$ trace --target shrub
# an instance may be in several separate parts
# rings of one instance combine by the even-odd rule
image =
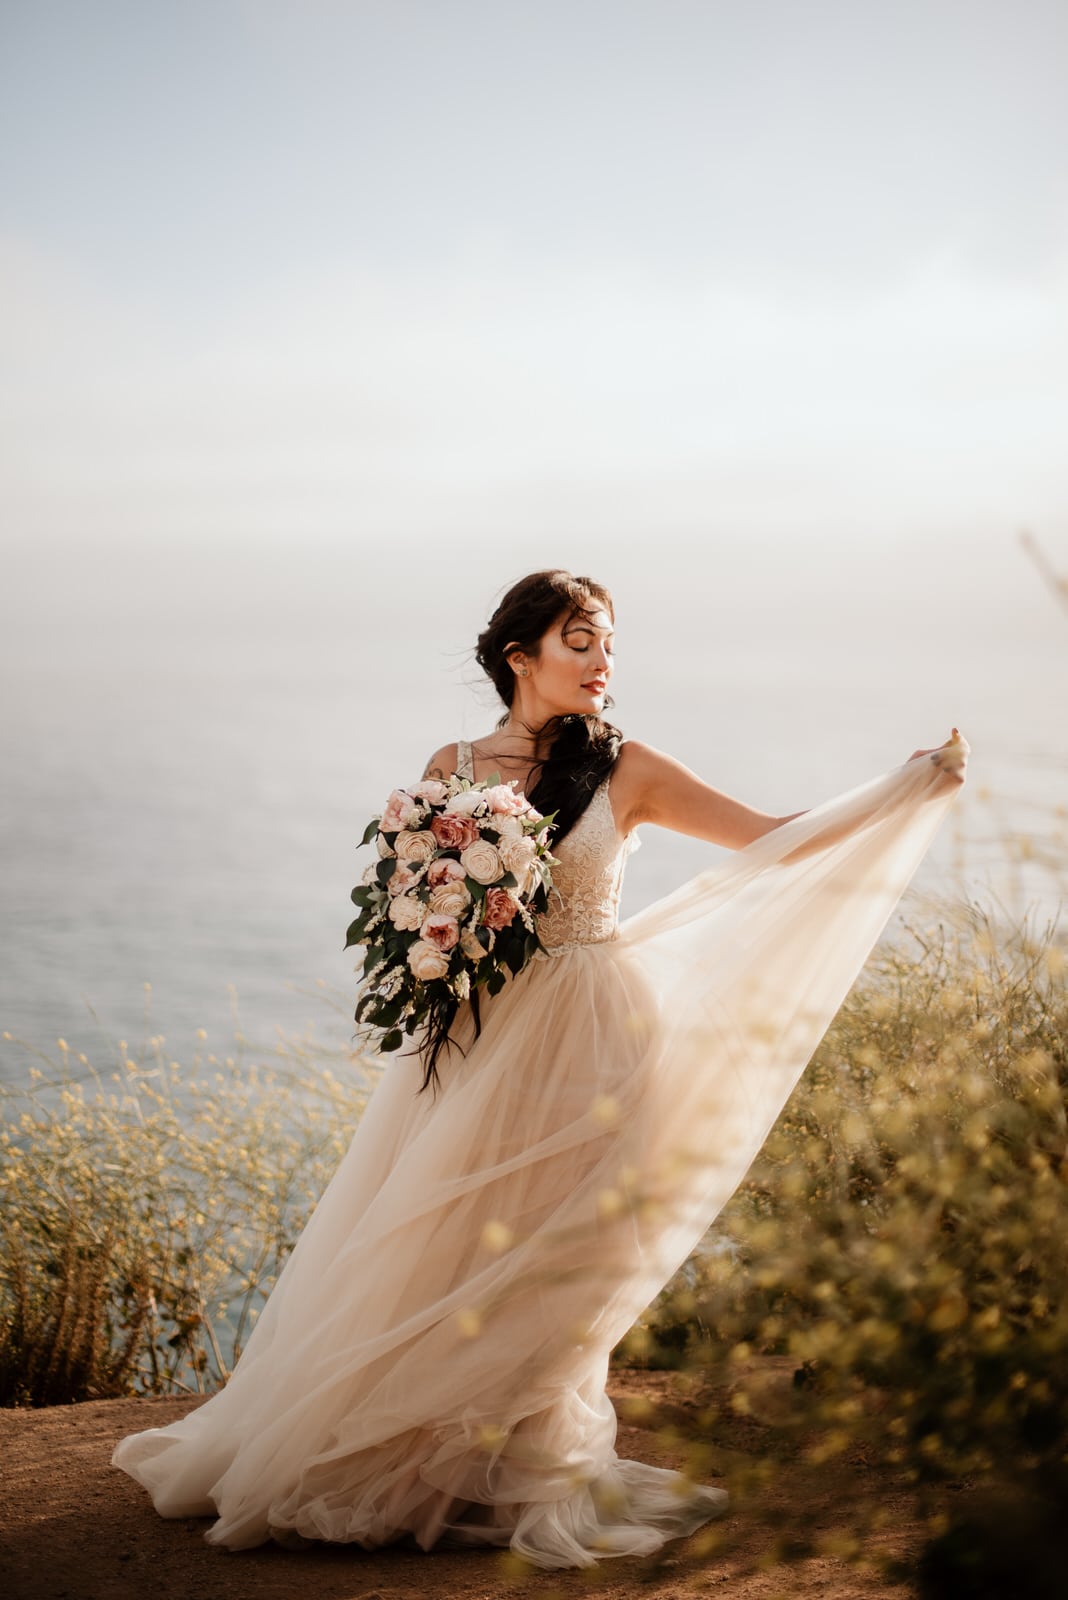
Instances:
[[[84,1055],[75,1057],[60,1040],[57,1058],[31,1068],[26,1088],[2,1088],[0,1228],[0,1403],[42,1405],[127,1393],[202,1392],[225,1381],[262,1303],[350,1140],[379,1068],[343,1053],[343,1073],[336,1075],[324,1046],[305,1041],[281,1043],[273,1065],[246,1064],[239,1034],[234,1055],[222,1060],[198,1052],[189,1071],[164,1055],[162,1035],[151,1039],[137,1060],[120,1040],[119,1061],[107,1084]]]

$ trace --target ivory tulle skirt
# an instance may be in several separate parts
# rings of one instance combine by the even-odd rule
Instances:
[[[610,1352],[691,1252],[746,1172],[924,854],[959,786],[923,759],[908,763],[784,825],[622,924],[618,938],[537,959],[483,1007],[481,1037],[461,1018],[459,1052],[441,1059],[442,1089],[416,1095],[423,1073],[417,1058],[390,1058],[341,1163],[286,1264],[227,1386],[177,1423],[122,1439],[111,1460],[146,1487],[164,1517],[214,1516],[205,1538],[231,1549],[314,1538],[377,1547],[410,1532],[424,1549],[442,1542],[507,1547],[543,1567],[588,1566],[603,1557],[647,1553],[724,1512],[725,1491],[615,1454],[616,1418],[605,1391]]]

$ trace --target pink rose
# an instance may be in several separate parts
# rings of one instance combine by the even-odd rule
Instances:
[[[490,787],[483,791],[483,796],[492,812],[500,815],[513,816],[525,813],[528,809],[528,801],[507,783]]]
[[[509,925],[514,918],[518,909],[517,901],[506,889],[491,888],[487,890],[482,920],[483,924],[493,930],[499,930]]]
[[[409,792],[414,797],[423,799],[432,805],[440,805],[445,799],[448,793],[448,788],[445,783],[435,780],[426,780],[413,786]]]
[[[421,939],[443,952],[451,950],[459,940],[459,926],[456,917],[442,913],[433,913],[425,918],[419,931]]]
[[[466,873],[460,862],[450,858],[438,858],[431,863],[426,874],[428,884],[433,888],[439,887],[448,882],[465,880]]]
[[[396,896],[409,889],[418,879],[418,874],[401,861],[399,861],[388,881],[387,886],[390,896]]]
[[[480,836],[477,824],[470,819],[453,814],[445,813],[432,817],[430,827],[441,848],[463,850]]]
[[[395,832],[406,827],[409,822],[417,819],[419,812],[414,800],[408,792],[398,789],[390,794],[379,826],[381,833]]]

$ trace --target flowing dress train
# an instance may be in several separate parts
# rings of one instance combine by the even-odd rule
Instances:
[[[541,1567],[590,1566],[602,1557],[648,1553],[724,1511],[725,1491],[616,1454],[616,1417],[605,1390],[610,1352],[698,1243],[747,1170],[929,846],[959,787],[925,757],[904,764],[786,823],[622,923],[617,918],[623,871],[637,836],[619,834],[607,779],[557,851],[559,897],[539,923],[546,951],[483,1006],[480,1038],[465,1007],[455,1030],[464,1049],[441,1058],[442,1089],[416,1095],[423,1073],[417,1056],[390,1057],[347,1151],[285,1265],[226,1386],[178,1422],[126,1436],[111,1461],[142,1484],[163,1517],[214,1516],[206,1540],[236,1550],[266,1542],[347,1541],[371,1549],[410,1533],[424,1550],[438,1543],[508,1547]],[[458,770],[471,777],[469,747],[461,746]]]

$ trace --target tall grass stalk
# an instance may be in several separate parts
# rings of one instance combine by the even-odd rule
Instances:
[[[1052,1571],[1033,1568],[1060,1539],[1060,1514],[1068,1498],[1068,998],[1065,939],[1055,923],[997,922],[975,903],[959,902],[879,948],[833,1024],[761,1153],[708,1238],[636,1326],[616,1358],[676,1369],[690,1403],[684,1414],[694,1474],[734,1459],[741,1496],[787,1463],[800,1521],[806,1516],[805,1482],[836,1480],[861,1525],[878,1526],[873,1480],[862,1469],[882,1469],[913,1488],[931,1532],[932,1562],[953,1551],[962,1492],[988,1497],[979,1526],[1019,1529],[1020,1592],[1045,1593]],[[805,1528],[781,1523],[773,1539],[805,1550]],[[744,1421],[751,1453],[740,1463],[730,1450]]]
[[[379,1072],[380,1066],[308,1040],[282,1041],[271,1062],[246,1062],[242,1037],[224,1059],[198,1049],[189,1068],[168,1057],[163,1036],[155,1035],[133,1056],[121,1040],[117,1067],[106,1077],[59,1039],[55,1055],[26,1046],[34,1061],[22,1086],[0,1086],[0,1404],[44,1405],[113,1395],[203,1392],[224,1383],[279,1272],[349,1142]]]

